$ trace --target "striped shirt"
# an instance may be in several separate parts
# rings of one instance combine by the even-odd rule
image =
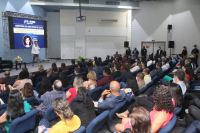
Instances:
[[[43,102],[36,108],[39,112],[42,112],[40,113],[44,116],[46,110],[49,106],[50,105],[51,105],[54,100],[55,99],[59,97],[62,97],[66,99],[66,93],[62,91],[60,91],[52,90],[51,92],[47,92],[41,96],[40,100]]]

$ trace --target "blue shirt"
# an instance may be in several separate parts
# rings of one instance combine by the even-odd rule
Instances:
[[[98,80],[101,74],[102,76],[103,74],[103,68],[99,66],[95,66],[97,67],[93,67],[94,72],[95,71],[97,78]]]
[[[117,106],[117,105],[125,100],[130,101],[130,96],[126,94],[124,90],[120,90],[120,95],[118,96],[110,94],[111,95],[104,100],[100,98],[98,102],[98,108],[101,109],[105,110],[109,110]]]
[[[174,64],[176,64],[176,59],[173,59],[172,62]]]

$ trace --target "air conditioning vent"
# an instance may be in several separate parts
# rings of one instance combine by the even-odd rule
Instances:
[[[116,1],[106,1],[106,5],[120,5],[120,2]]]
[[[118,20],[116,19],[99,19],[99,22],[118,22]]]

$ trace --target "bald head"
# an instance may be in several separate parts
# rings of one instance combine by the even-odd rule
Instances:
[[[62,88],[62,82],[59,80],[55,80],[53,84],[54,91],[55,90],[60,91]]]
[[[120,86],[120,84],[116,81],[112,81],[110,84],[110,90],[114,92],[119,92]]]
[[[7,77],[8,76],[10,76],[10,72],[9,71],[5,71],[4,75]]]

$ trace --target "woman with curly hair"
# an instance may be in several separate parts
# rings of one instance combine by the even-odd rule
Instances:
[[[88,92],[89,90],[84,87],[80,87],[77,92],[77,97],[73,103],[72,105],[72,109],[73,113],[79,117],[81,121],[81,126],[87,127],[90,122],[96,117],[94,109],[94,105],[93,101],[89,95]]]
[[[153,101],[154,105],[153,109],[150,113],[151,121],[151,127],[152,133],[154,133],[158,132],[158,131],[169,123],[173,116],[174,106],[173,107],[172,97],[170,92],[168,88],[164,88],[162,85],[160,88],[157,88],[154,94],[154,98]],[[123,118],[122,121],[122,123],[115,126],[117,133],[121,132],[128,128],[131,128],[130,122],[130,118]]]
[[[21,92],[23,99],[30,98],[30,97],[34,97],[34,94],[32,85],[30,83],[26,83],[23,88]]]

